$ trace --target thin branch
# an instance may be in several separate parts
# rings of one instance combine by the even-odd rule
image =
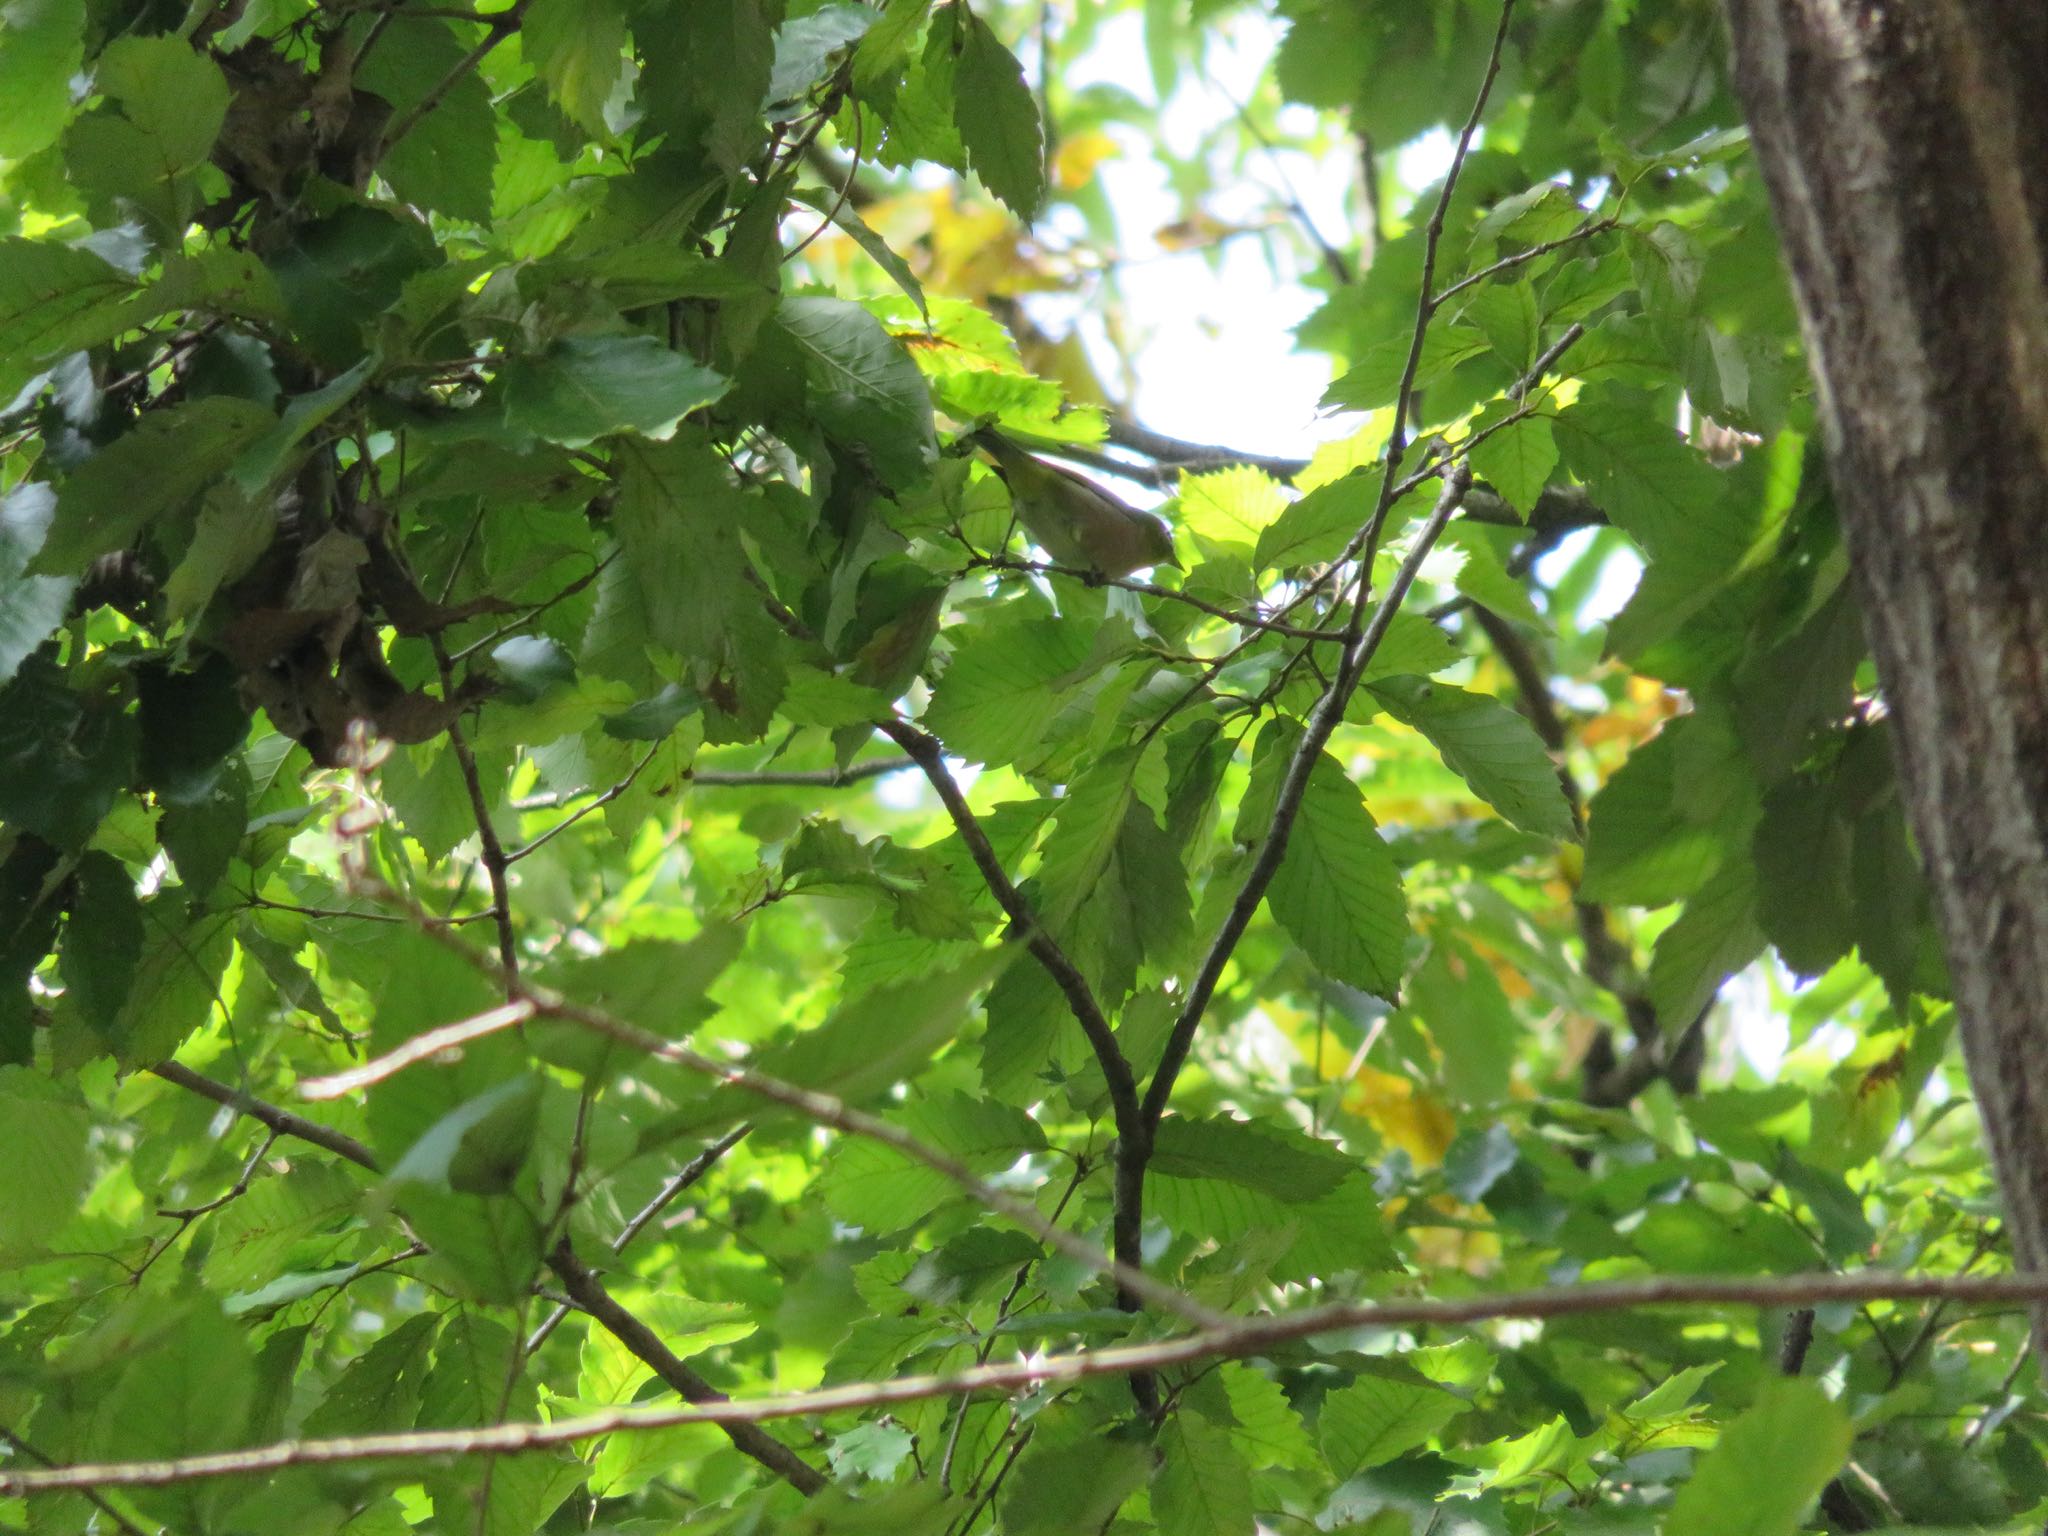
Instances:
[[[168,1059],[146,1069],[155,1076],[255,1120],[282,1136],[290,1137],[318,1146],[371,1171],[381,1171],[376,1158],[367,1146],[346,1134],[259,1099]]]
[[[1435,296],[1434,304],[1440,306],[1459,293],[1505,271],[1534,260],[1571,244],[1618,227],[1620,219],[1613,215],[1589,218],[1568,234],[1514,253],[1472,273],[1449,285]]]
[[[668,1179],[657,1192],[622,1228],[609,1245],[615,1255],[622,1254],[643,1229],[680,1195],[697,1182],[728,1152],[750,1133],[752,1126],[743,1123],[709,1145]],[[559,1304],[556,1309],[534,1329],[527,1341],[526,1350],[530,1354],[539,1348],[567,1316],[571,1307]]]
[[[497,935],[500,961],[509,978],[517,978],[518,954],[509,894],[508,860],[493,821],[474,753],[459,721],[451,718],[445,730],[460,770],[480,839],[481,856],[491,892],[491,912]],[[445,700],[459,697],[450,656],[438,634],[431,640]]]
[[[661,743],[657,742],[634,764],[625,777],[564,817],[552,827],[525,844],[503,854],[504,863],[508,866],[531,855],[585,817],[622,796],[632,786],[658,753]]]
[[[685,775],[689,782],[700,787],[845,787],[874,778],[918,767],[913,759],[891,757],[854,764],[845,769],[811,770],[754,770],[740,771],[694,770]]]
[[[549,1263],[578,1307],[592,1316],[685,1400],[694,1405],[712,1406],[729,1404],[731,1400],[668,1348],[659,1335],[616,1300],[564,1242],[550,1256]],[[752,1423],[736,1420],[724,1426],[735,1447],[809,1497],[826,1487],[829,1480],[787,1446]]]
[[[676,1386],[669,1367],[718,1399],[716,1391],[690,1371],[644,1325],[618,1304],[564,1243],[549,1260],[571,1297],[641,1360]],[[374,1173],[383,1171],[369,1148],[345,1135],[237,1091],[168,1060],[148,1070],[170,1082],[258,1121],[278,1136],[294,1137],[334,1152]],[[621,1252],[673,1197],[697,1179],[749,1131],[744,1125],[727,1134],[679,1171],[653,1200],[627,1224],[613,1244],[614,1253]],[[736,1446],[810,1493],[799,1477],[818,1475],[799,1461],[800,1474],[794,1475],[755,1442],[764,1441],[793,1458],[780,1444],[757,1432],[747,1435],[729,1432]],[[528,1343],[524,1352],[530,1354],[561,1319],[558,1313]],[[427,1250],[416,1244],[405,1253],[360,1271],[364,1274]],[[692,1403],[713,1400],[683,1392]]]
[[[488,26],[489,32],[401,117],[388,127],[380,139],[371,161],[373,168],[437,106],[450,91],[479,66],[484,58],[517,29],[527,0],[519,0],[507,10],[477,19]]]
[[[969,568],[981,567],[1040,575],[1058,575],[1077,579],[1093,586],[1112,586],[1140,594],[1181,603],[1240,627],[1311,641],[1339,642],[1345,638],[1342,631],[1300,627],[1216,604],[1183,591],[1128,577],[1105,577],[1098,572],[1065,565],[1029,561],[1003,555],[983,555],[969,561]]]
[[[883,722],[878,728],[903,748],[933,786],[981,875],[1027,948],[1059,986],[1103,1070],[1113,1114],[1120,1136],[1136,1123],[1138,1101],[1135,1077],[1085,977],[1038,918],[1003,868],[999,858],[945,764],[943,746],[936,737],[899,718]]]
[[[303,1080],[298,1089],[301,1097],[315,1101],[335,1099],[387,1079],[410,1066],[470,1042],[521,1025],[544,1010],[520,987],[516,977],[505,977],[506,984],[516,992],[512,1000],[483,1014],[425,1031],[383,1055],[340,1073]]]
[[[1470,478],[1461,465],[1447,472],[1442,494],[1368,626],[1348,648],[1337,675],[1314,709],[1278,792],[1269,828],[1239,893],[1191,983],[1143,1102],[1143,1117],[1148,1126],[1157,1126],[1222,972],[1285,855],[1286,845],[1312,770],[1341,718],[1352,692],[1382,640],[1425,559],[1455,513]]]
[[[1538,1289],[1455,1298],[1345,1303],[1243,1319],[1166,1340],[978,1366],[950,1374],[913,1376],[747,1399],[651,1409],[621,1406],[557,1421],[294,1441],[180,1458],[86,1464],[38,1470],[0,1469],[0,1495],[19,1496],[94,1487],[164,1486],[221,1477],[264,1473],[299,1465],[352,1463],[544,1449],[615,1432],[648,1430],[690,1423],[737,1425],[869,1409],[964,1393],[1008,1392],[1268,1352],[1276,1346],[1334,1332],[1367,1329],[1463,1328],[1503,1319],[1546,1320],[1651,1307],[1716,1305],[1774,1309],[1886,1300],[1945,1300],[1981,1304],[2048,1301],[2048,1273],[1976,1278],[1866,1272],[1744,1277],[1675,1276]]]
[[[481,954],[456,943],[451,948],[517,992],[513,1002],[479,1016],[425,1032],[385,1056],[343,1073],[302,1083],[300,1091],[311,1098],[329,1098],[378,1082],[443,1050],[518,1025],[537,1015],[572,1023],[658,1059],[665,1060],[780,1105],[821,1126],[880,1142],[941,1174],[983,1204],[1089,1268],[1109,1275],[1121,1288],[1181,1318],[1214,1327],[1222,1315],[1162,1283],[1117,1262],[1080,1237],[1047,1221],[1032,1204],[993,1187],[956,1159],[891,1124],[827,1095],[743,1066],[717,1060],[595,1008],[580,1005],[520,978],[507,977]]]
[[[1290,480],[1308,467],[1309,459],[1270,455],[1193,442],[1157,432],[1126,417],[1110,414],[1106,419],[1108,442],[1188,473],[1235,466],[1255,467],[1279,479]]]

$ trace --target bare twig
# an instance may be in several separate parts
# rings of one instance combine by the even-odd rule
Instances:
[[[1024,560],[1004,555],[984,555],[969,561],[970,568],[981,567],[1041,575],[1059,575],[1074,578],[1094,586],[1112,586],[1144,595],[1178,602],[1240,627],[1304,640],[1337,642],[1345,638],[1342,631],[1301,627],[1211,602],[1183,591],[1128,577],[1106,577],[1097,572],[1076,567]]]
[[[1309,459],[1270,455],[1189,441],[1155,431],[1125,417],[1112,415],[1107,418],[1107,433],[1109,442],[1187,473],[1242,465],[1257,468],[1280,479],[1290,480],[1308,467]]]
[[[293,1441],[180,1458],[87,1464],[37,1470],[0,1469],[0,1495],[17,1496],[93,1487],[158,1486],[269,1472],[296,1465],[355,1463],[541,1449],[615,1432],[657,1429],[686,1423],[751,1424],[874,1408],[964,1393],[1007,1392],[1220,1359],[1242,1358],[1324,1333],[1372,1328],[1461,1328],[1502,1319],[1543,1320],[1652,1307],[1718,1305],[1773,1309],[1879,1300],[1947,1300],[1981,1305],[2048,1301],[2048,1273],[1975,1278],[1866,1271],[1857,1273],[1743,1277],[1673,1276],[1461,1297],[1338,1304],[1245,1319],[1165,1340],[977,1366],[950,1374],[920,1375],[749,1399],[648,1409],[624,1406],[550,1422]]]
[[[805,770],[750,770],[742,771],[694,770],[686,775],[688,781],[699,787],[846,787],[869,779],[916,768],[917,764],[912,759],[891,757],[853,764],[845,769]]]
[[[507,856],[492,819],[476,758],[459,720],[449,720],[446,730],[468,797],[480,841],[480,854],[491,893],[491,913],[497,936],[500,961],[509,978],[517,978],[518,950],[510,903]],[[445,700],[459,697],[451,657],[438,634],[431,641]]]
[[[451,90],[478,67],[485,57],[517,29],[526,0],[519,1],[505,11],[475,18],[489,27],[488,33],[406,112],[387,128],[378,143],[370,164],[376,165],[431,112],[435,109]]]
[[[1138,1103],[1135,1077],[1085,977],[1041,922],[1012,881],[945,764],[943,747],[937,738],[904,720],[890,719],[878,727],[905,751],[933,785],[978,870],[1030,953],[1059,986],[1103,1070],[1113,1114],[1120,1135],[1136,1122]]]
[[[661,743],[657,742],[644,753],[623,778],[563,818],[553,826],[527,843],[504,854],[504,864],[509,865],[534,853],[586,816],[619,798],[632,786],[658,753]]]
[[[455,942],[450,947],[515,991],[514,1001],[477,1017],[425,1032],[386,1055],[349,1071],[302,1084],[301,1092],[316,1099],[333,1097],[378,1082],[441,1051],[542,1016],[571,1023],[656,1058],[674,1063],[789,1109],[819,1125],[880,1142],[941,1174],[980,1202],[1058,1250],[1115,1280],[1122,1290],[1187,1320],[1214,1327],[1222,1315],[1164,1284],[1115,1261],[1082,1238],[1045,1220],[1033,1204],[990,1186],[963,1163],[884,1120],[851,1107],[836,1098],[745,1067],[717,1060],[594,1008],[580,1005],[520,978],[507,977],[484,956]]]
[[[611,1296],[599,1280],[563,1242],[552,1252],[549,1262],[578,1308],[590,1314],[688,1403],[705,1406],[728,1404],[731,1400],[674,1353],[653,1330]],[[725,1426],[735,1447],[808,1496],[824,1488],[829,1480],[787,1446],[752,1423],[735,1421]]]
[[[264,1101],[168,1059],[147,1068],[155,1076],[259,1122],[280,1135],[308,1142],[369,1170],[378,1171],[380,1166],[369,1148],[351,1136]]]
[[[667,1180],[652,1198],[623,1226],[610,1245],[613,1254],[622,1254],[638,1234],[681,1194],[696,1183],[728,1152],[750,1133],[751,1125],[742,1124],[714,1141]],[[538,1349],[568,1315],[570,1307],[560,1305],[536,1327],[527,1340],[526,1350],[529,1354]]]

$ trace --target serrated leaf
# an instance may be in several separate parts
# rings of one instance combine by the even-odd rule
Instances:
[[[954,12],[958,48],[953,85],[953,111],[969,166],[995,196],[1026,222],[1032,218],[1044,196],[1043,137],[1036,100],[1024,79],[1021,65],[981,18],[959,5]]]
[[[401,46],[368,48],[354,71],[354,85],[391,103],[394,125],[409,120],[405,133],[387,146],[377,163],[378,172],[406,203],[486,225],[492,218],[491,192],[497,149],[497,130],[490,89],[481,73],[464,65],[479,33],[433,17],[408,17]]]
[[[80,71],[86,6],[79,0],[17,0],[0,11],[0,99],[9,105],[0,119],[0,159],[22,160],[55,142],[73,109],[71,80]]]
[[[1319,1455],[1300,1418],[1280,1384],[1253,1367],[1237,1362],[1226,1363],[1219,1370],[1235,1422],[1230,1438],[1254,1469],[1278,1466],[1296,1471],[1314,1468]]]
[[[50,242],[9,236],[0,239],[0,395],[9,395],[35,371],[35,364],[118,333],[127,321],[128,302],[137,289],[136,280],[95,253]]]
[[[1766,1377],[1752,1406],[1724,1431],[1718,1444],[1701,1459],[1691,1479],[1678,1492],[1664,1525],[1665,1536],[1792,1536],[1809,1506],[1847,1458],[1853,1432],[1846,1412],[1813,1380]]]
[[[1323,973],[1392,1002],[1398,998],[1409,923],[1399,873],[1359,792],[1334,759],[1322,753],[1312,769],[1284,858],[1266,894],[1267,904],[1283,928]]]
[[[613,433],[632,431],[659,440],[668,439],[684,416],[723,397],[731,381],[646,336],[565,336],[539,356],[515,357],[501,368],[496,389],[505,426],[516,434],[577,448]]]
[[[609,0],[533,0],[520,17],[520,39],[524,55],[547,85],[551,98],[584,130],[599,139],[606,135],[603,111],[625,68],[626,25],[623,10]]]
[[[1163,1529],[1192,1536],[1249,1536],[1256,1528],[1249,1470],[1227,1431],[1195,1412],[1185,1410],[1169,1415],[1159,1435],[1164,1462],[1151,1487],[1152,1504]]]
[[[994,764],[1018,761],[1044,745],[1046,733],[1065,706],[1067,693],[1098,673],[1106,661],[1086,626],[1062,620],[1029,620],[981,628],[960,646],[939,682],[924,716],[925,724],[945,742],[949,750],[970,760]]]
[[[1491,485],[1526,519],[1557,466],[1559,455],[1547,420],[1533,414],[1512,422],[1474,446],[1469,457],[1474,473]]]
[[[931,401],[924,379],[904,348],[865,307],[850,301],[822,296],[795,296],[782,299],[775,316],[803,358],[806,400],[823,430],[869,456],[886,477],[897,483],[906,483],[922,474],[936,450]]]
[[[29,575],[26,570],[41,549],[56,512],[56,496],[48,485],[38,482],[21,482],[0,495],[0,686],[12,679],[22,662],[56,630],[66,616],[77,578],[70,575]]]
[[[1586,900],[1653,907],[1686,895],[1701,885],[1727,852],[1729,832],[1715,822],[1688,818],[1676,787],[1680,742],[1688,722],[1681,719],[1635,749],[1592,800],[1589,810],[1586,858],[1579,890]]]
[[[1650,997],[1660,1016],[1674,1030],[1687,1024],[1714,996],[1724,981],[1762,953],[1766,939],[1755,920],[1755,870],[1746,858],[1730,858],[1687,901],[1684,911],[1657,939],[1650,972]]]
[[[79,571],[96,556],[127,546],[154,518],[184,504],[275,424],[276,417],[249,401],[217,397],[150,412],[127,433],[96,453],[66,479],[59,490],[56,513],[41,550],[29,567],[37,572],[68,573]]]
[[[1445,762],[1477,795],[1522,830],[1568,840],[1576,837],[1576,828],[1555,765],[1526,719],[1494,698],[1417,677],[1389,677],[1368,685],[1370,691],[1394,717],[1422,732],[1437,747]]]
[[[1158,1174],[1177,1177],[1218,1179],[1247,1186],[1285,1202],[1309,1202],[1331,1193],[1353,1169],[1351,1159],[1333,1144],[1321,1143],[1282,1126],[1223,1117],[1175,1116],[1161,1121],[1151,1166]]]
[[[1391,1460],[1422,1445],[1471,1405],[1427,1381],[1367,1375],[1345,1388],[1326,1397],[1321,1410],[1320,1435],[1322,1446],[1334,1475],[1341,1480]]]
[[[75,1094],[25,1066],[0,1066],[0,1119],[8,1127],[9,1169],[5,1200],[0,1200],[0,1252],[17,1253],[36,1248],[73,1218],[91,1170],[87,1149],[92,1122]]]
[[[1378,496],[1378,479],[1365,471],[1356,471],[1317,487],[1290,504],[1258,532],[1254,562],[1257,569],[1282,569],[1323,563],[1336,558],[1368,522]]]

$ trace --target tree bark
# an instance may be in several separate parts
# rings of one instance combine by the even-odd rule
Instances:
[[[1816,379],[1831,471],[1897,743],[1911,822],[1926,861],[1953,976],[1961,1039],[2004,1196],[2016,1264],[2048,1270],[2048,176],[2048,7],[2039,0],[1725,0],[1741,94],[1785,246]],[[2035,1308],[2036,1335],[2048,1335],[2048,1309]]]

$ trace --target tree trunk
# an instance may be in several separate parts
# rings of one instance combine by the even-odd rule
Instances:
[[[1952,971],[1962,1042],[2005,1199],[2016,1264],[2048,1270],[2048,6],[2041,0],[1725,0],[1740,91],[1784,242],[1815,374],[1831,470],[1899,749],[1911,820],[1929,870]],[[2048,1309],[2036,1309],[2036,1336],[2048,1336]]]

